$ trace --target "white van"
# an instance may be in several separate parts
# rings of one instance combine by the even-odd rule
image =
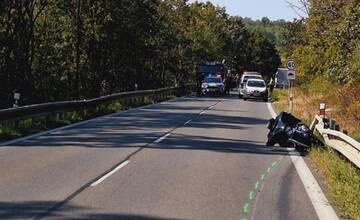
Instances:
[[[238,90],[239,97],[240,99],[242,98],[244,93],[245,87],[246,84],[249,79],[256,79],[263,80],[263,79],[260,73],[254,72],[244,72],[244,73],[241,78],[240,81],[239,87]]]
[[[268,95],[267,86],[264,80],[260,79],[249,79],[246,83],[244,87],[244,92],[243,96],[244,100],[246,100],[252,98],[257,99],[261,99],[265,102],[269,101],[268,100]]]

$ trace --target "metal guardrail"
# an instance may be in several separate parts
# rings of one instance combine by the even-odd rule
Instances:
[[[154,90],[146,90],[126,92],[118,93],[87,100],[68,101],[64,101],[49,103],[38,104],[6,109],[0,110],[0,122],[9,122],[24,119],[45,116],[52,114],[78,110],[78,109],[93,108],[99,105],[112,102],[131,99],[138,98],[151,97],[156,102],[162,96],[170,94],[181,93],[188,91],[194,88],[196,86],[193,84],[188,84],[181,87],[173,87],[165,88]]]
[[[329,129],[325,128],[325,124],[323,118],[319,117],[321,116],[316,115],[313,121],[310,126],[311,131],[317,131],[323,138],[326,145],[338,151],[339,152],[359,168],[360,168],[360,143],[354,139],[343,133],[339,131]]]

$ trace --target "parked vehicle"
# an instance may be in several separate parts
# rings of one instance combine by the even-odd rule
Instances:
[[[274,119],[270,119],[268,125],[269,130],[268,137],[267,146],[273,146],[278,143],[282,147],[293,147],[299,151],[303,151],[309,149],[313,145],[321,142],[314,136],[309,127],[304,124],[300,120],[289,113],[282,112]]]
[[[201,86],[202,90],[202,95],[225,95],[225,86],[222,80],[221,76],[215,76],[217,77],[211,76],[205,78]]]
[[[197,91],[197,95],[199,95],[203,94],[203,83],[206,78],[211,77],[218,77],[222,80],[222,84],[226,80],[228,71],[225,65],[221,63],[213,62],[199,62],[197,65],[196,71]]]
[[[267,102],[268,100],[268,95],[267,86],[264,80],[260,79],[248,79],[245,86],[244,85],[243,99],[246,100],[250,98],[262,99],[263,101]]]
[[[254,72],[244,72],[240,80],[238,91],[239,98],[242,98],[244,93],[245,87],[246,84],[249,79],[263,79],[260,73]]]

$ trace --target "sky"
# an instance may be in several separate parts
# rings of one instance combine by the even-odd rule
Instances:
[[[291,21],[295,18],[300,18],[288,4],[285,0],[208,0],[217,6],[226,7],[227,13],[233,16],[237,15],[243,17],[249,17],[255,20],[260,19],[263,17],[267,17],[271,20],[275,20],[282,19],[289,21]],[[289,0],[289,2],[296,3],[296,0]],[[201,2],[206,2],[206,0],[197,0]],[[190,2],[195,2],[195,0],[190,0]]]

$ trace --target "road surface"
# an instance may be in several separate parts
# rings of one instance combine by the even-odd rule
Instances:
[[[267,128],[267,120],[271,117],[265,103],[256,101],[244,101],[234,98],[205,98],[186,97],[147,107],[100,118],[81,125],[0,147],[0,219],[141,219],[145,220],[158,219],[297,219],[317,219],[316,213],[286,149],[265,147]]]

